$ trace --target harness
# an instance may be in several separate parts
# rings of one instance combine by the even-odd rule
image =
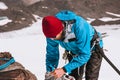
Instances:
[[[0,58],[0,60],[2,60],[9,61],[4,64],[0,65],[0,70],[1,70],[7,67],[16,61],[14,59],[13,56],[11,59],[5,58]]]
[[[95,32],[91,41],[91,51],[93,51],[96,45],[99,45],[100,39],[100,37],[99,37],[97,32],[95,28],[94,30]]]
[[[76,40],[75,34],[73,33],[71,29],[72,29],[73,26],[76,21],[75,19],[71,20],[63,20],[65,21],[62,20],[63,25],[64,23],[64,29],[62,34],[63,38],[62,41],[66,42],[70,42]]]
[[[91,43],[91,52],[92,54],[95,50],[96,52],[96,45],[99,45],[100,37],[98,35],[97,31],[94,29],[95,32],[92,39],[90,43]],[[78,56],[80,54],[74,54],[70,51],[66,50],[65,51],[62,58],[65,60],[65,64],[66,63],[68,59],[69,63],[73,58]],[[78,75],[81,76],[83,75],[80,74],[84,72],[84,70],[79,70],[81,69],[79,68],[84,69],[84,67],[86,65],[84,65],[80,67],[78,67]],[[85,77],[83,77],[83,78],[84,78]]]
[[[95,32],[92,39],[90,43],[91,43],[91,53],[95,51],[95,46],[98,45],[99,45],[100,37],[99,37],[97,32],[95,28],[94,30]],[[65,51],[63,55],[63,59],[66,60],[71,60],[73,58],[78,56],[80,54],[74,54],[70,51],[66,50]]]

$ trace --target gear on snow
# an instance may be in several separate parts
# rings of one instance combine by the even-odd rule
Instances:
[[[50,72],[47,72],[45,75],[45,80],[75,80],[76,79],[72,76],[64,74],[61,78],[57,78],[57,79],[52,75],[51,76]]]
[[[20,63],[16,62],[15,61],[11,54],[8,52],[0,52],[0,80],[37,80],[36,76],[29,71],[24,68]]]

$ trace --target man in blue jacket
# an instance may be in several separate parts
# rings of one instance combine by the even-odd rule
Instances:
[[[81,17],[77,15],[73,12],[68,10],[65,10],[61,11],[54,16],[47,16],[43,18],[42,23],[42,28],[43,32],[46,37],[47,46],[46,47],[46,71],[51,73],[52,76],[53,74],[55,78],[59,78],[63,76],[66,72],[67,73],[72,76],[74,76],[76,80],[82,80],[82,78],[84,70],[85,68],[85,76],[86,80],[98,80],[99,72],[102,60],[102,58],[100,54],[97,50],[93,44],[94,41],[93,40],[95,34],[98,34],[94,28],[85,20]],[[60,45],[66,50],[66,54],[69,61],[69,63],[68,63],[61,68],[56,68],[58,67],[59,59],[59,45]],[[101,47],[102,49],[102,41],[101,39],[99,43]]]

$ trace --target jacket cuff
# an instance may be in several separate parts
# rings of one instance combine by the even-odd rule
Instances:
[[[65,67],[62,68],[64,71],[65,72],[67,73],[67,69],[66,71]]]

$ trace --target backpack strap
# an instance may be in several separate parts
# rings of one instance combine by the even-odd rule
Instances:
[[[74,19],[72,20],[61,20],[65,25],[66,23],[69,24],[73,24],[77,21]]]
[[[62,41],[66,42],[70,42],[76,40],[75,35],[72,31],[71,29],[74,24],[76,21],[75,19],[71,20],[62,20],[63,25],[64,23],[64,28],[63,32],[64,34],[63,35],[64,37]]]
[[[16,61],[14,60],[13,56],[9,61],[4,64],[0,65],[0,70],[1,70],[7,67]],[[4,59],[3,57],[3,60],[6,60],[6,58]],[[2,61],[2,58],[1,59]],[[7,60],[8,60],[8,59],[7,58]]]
[[[94,31],[95,31],[92,39],[90,43],[91,43],[91,52],[97,43],[98,44],[99,44],[100,38],[95,28],[94,27]]]

